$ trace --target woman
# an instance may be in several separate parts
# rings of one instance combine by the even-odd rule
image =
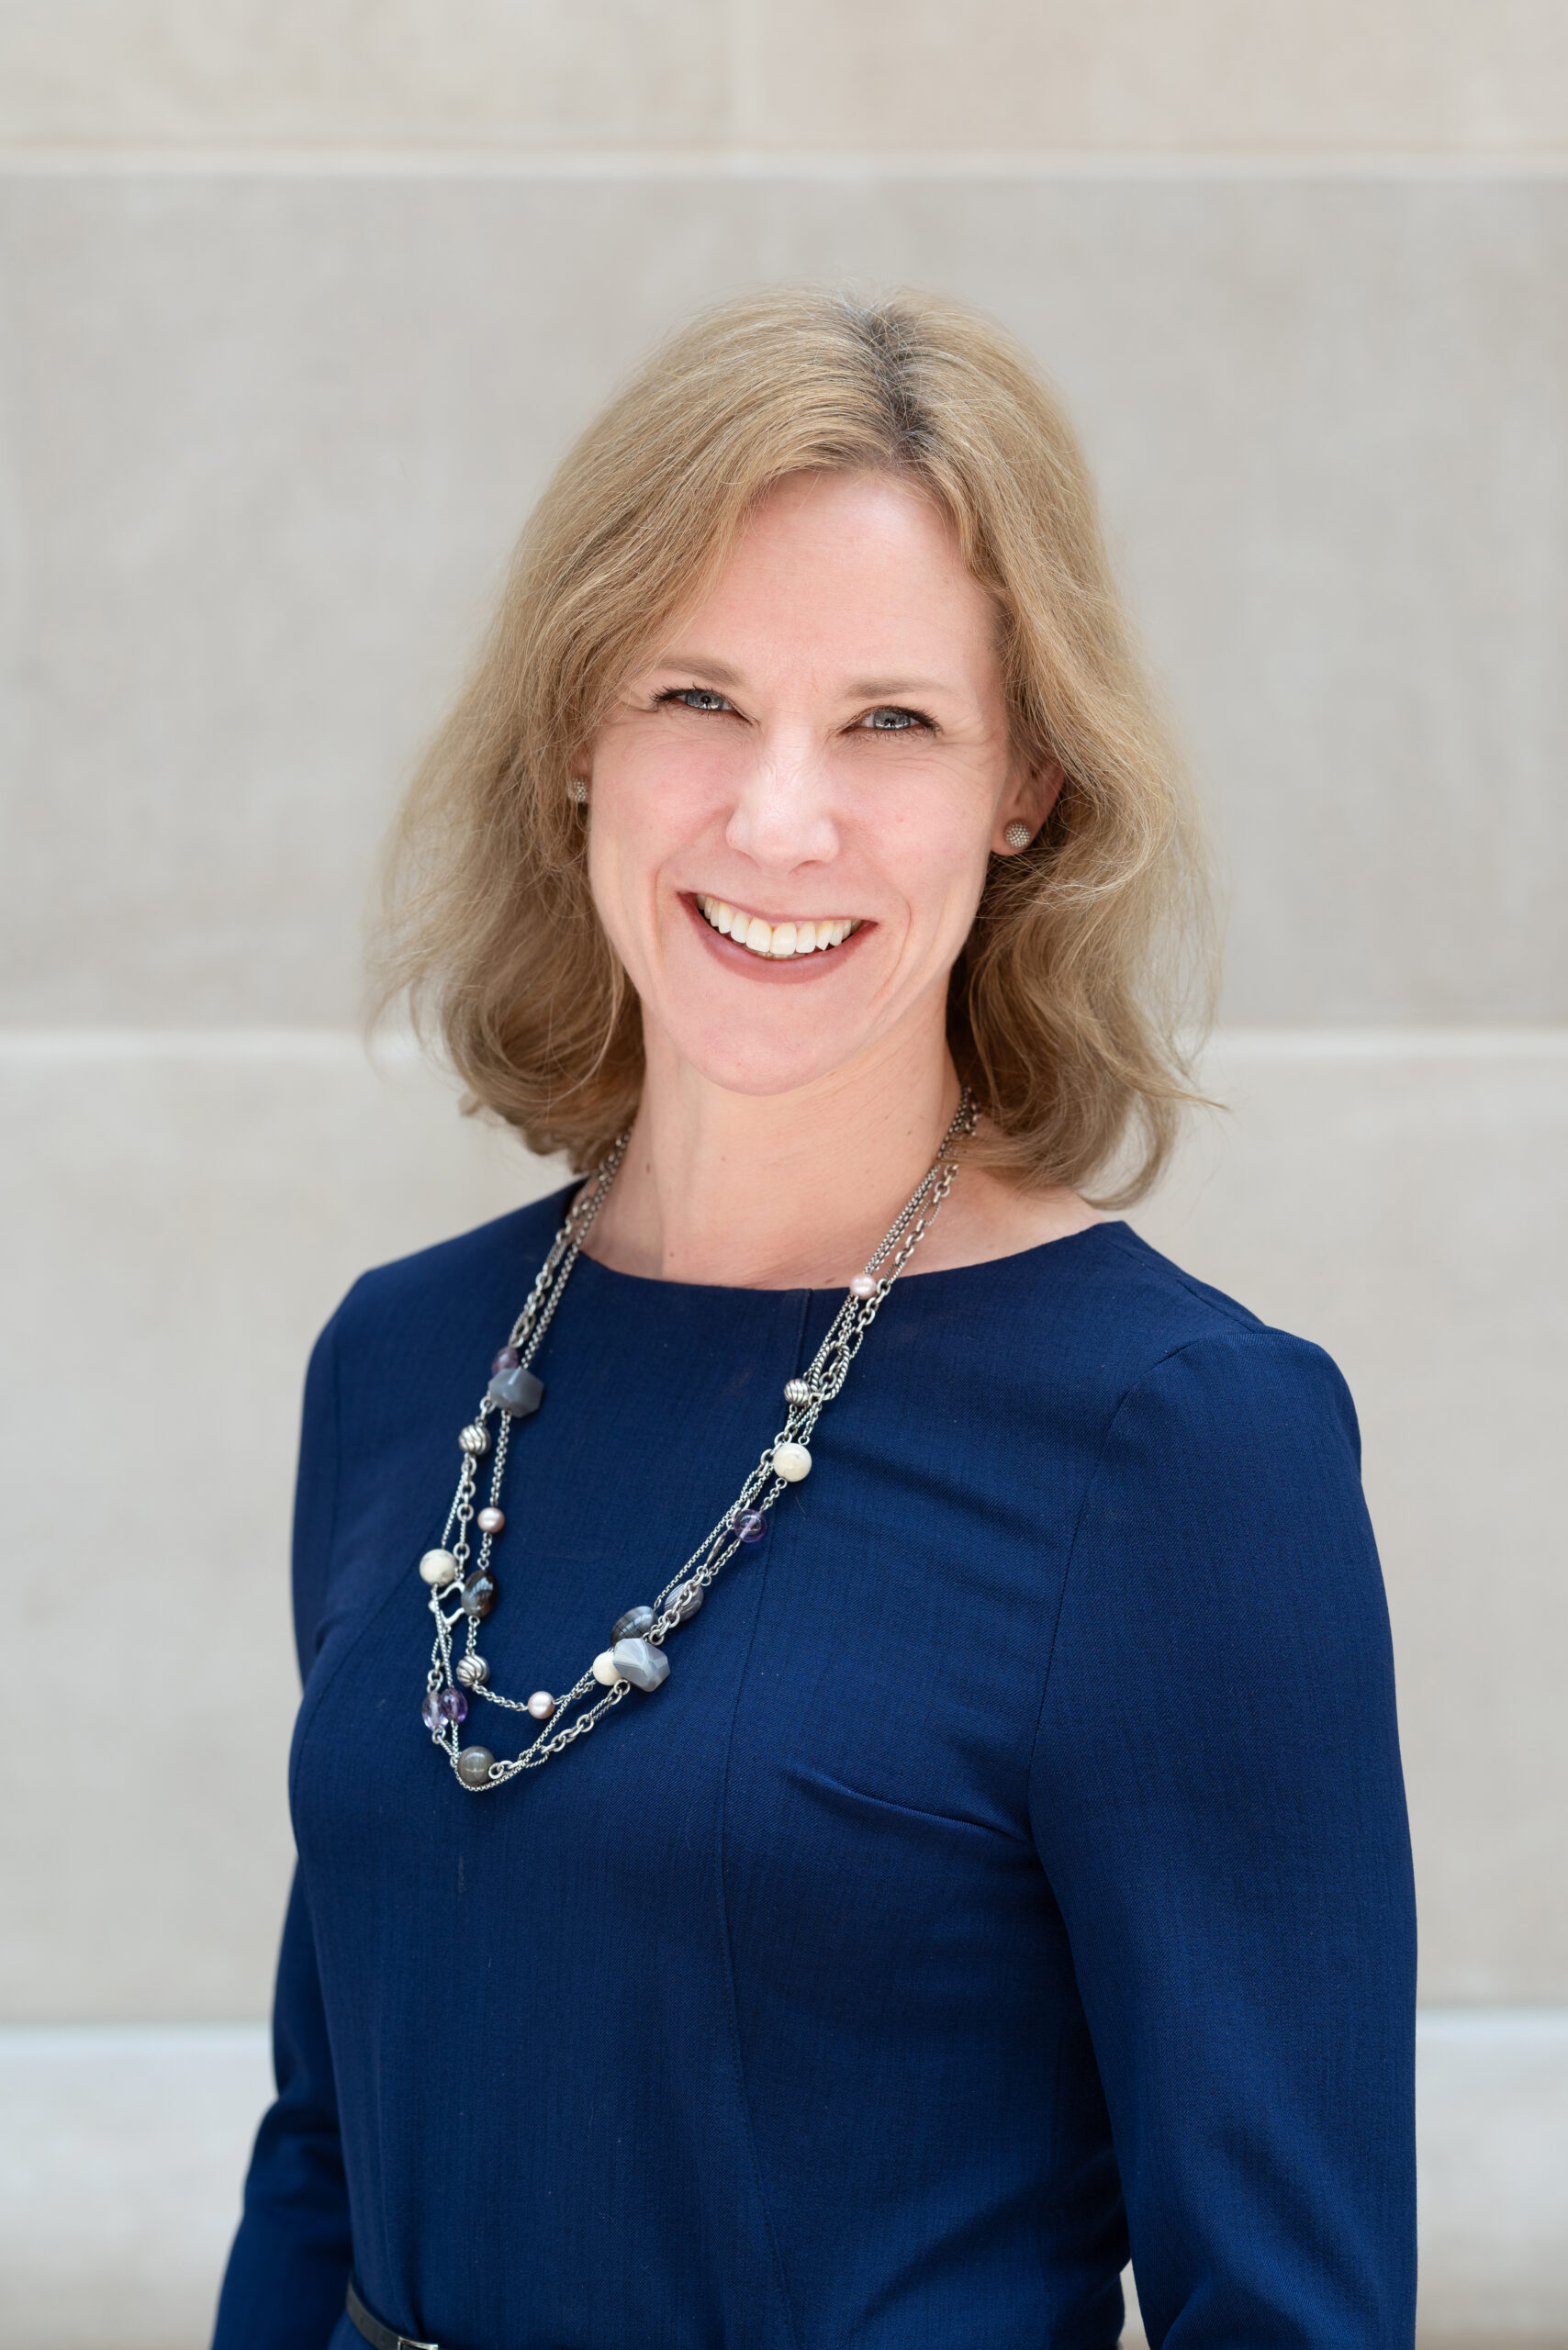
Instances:
[[[276,2104],[263,2124],[218,2322],[218,2350],[432,2340],[454,2350],[1111,2345],[1129,2244],[1152,2343],[1406,2344],[1412,2330],[1412,1900],[1386,1622],[1347,1393],[1327,1359],[1182,1274],[1082,1196],[1132,1200],[1159,1168],[1187,1089],[1155,987],[1160,924],[1192,902],[1175,769],[1130,654],[1071,434],[1024,359],[990,326],[922,296],[873,304],[788,290],[715,312],[657,355],[571,454],[532,522],[487,653],[416,785],[396,861],[388,975],[432,1021],[475,1099],[591,1180],[358,1282],[312,1358],[297,1505],[296,1598],[305,1693],[291,1767],[300,1863],[278,1976]]]

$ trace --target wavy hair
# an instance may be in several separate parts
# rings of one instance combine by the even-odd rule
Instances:
[[[874,297],[806,286],[771,289],[701,314],[647,360],[570,450],[528,521],[480,660],[418,770],[389,845],[374,962],[378,1009],[406,998],[420,1034],[441,1043],[469,1099],[517,1128],[532,1149],[590,1166],[635,1113],[644,1074],[640,1009],[592,905],[573,773],[616,694],[717,576],[751,508],[772,486],[803,470],[877,470],[918,485],[953,522],[965,562],[999,606],[1003,677],[1014,743],[1033,764],[1059,761],[1066,781],[1032,847],[991,863],[976,918],[949,983],[949,1045],[986,1117],[975,1155],[1024,1185],[1089,1185],[1114,1168],[1104,1203],[1130,1203],[1155,1180],[1191,1091],[1178,1024],[1208,1001],[1207,910],[1183,773],[1137,660],[1106,558],[1092,483],[1070,423],[1026,355],[991,320],[920,291]]]

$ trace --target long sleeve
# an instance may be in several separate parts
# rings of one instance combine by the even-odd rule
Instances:
[[[1407,2350],[1414,2324],[1414,1905],[1385,1603],[1361,1490],[1354,1412],[1336,1370],[1315,1348],[1240,1326],[1170,1354],[1127,1394],[1113,1420],[1078,1526],[1042,1703],[1031,1785],[1036,1841],[1065,1920],[1111,2118],[1141,2306],[1150,2343],[1197,2350]]]
[[[322,2350],[342,2311],[352,2246],[331,2052],[324,2015],[312,1924],[302,1884],[297,1873],[284,1928],[274,2011],[274,2058],[277,2097],[261,2124],[245,2188],[242,2219],[230,2258],[218,2311],[214,2350]],[[302,1675],[310,1670],[330,1553],[337,1486],[335,1322],[321,1335],[308,1373],[296,1505],[293,1555],[295,1620]]]

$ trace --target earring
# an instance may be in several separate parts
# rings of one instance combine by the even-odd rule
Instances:
[[[585,778],[576,777],[571,779],[569,787],[570,795],[574,802],[579,806],[586,806],[588,799],[588,788]]]
[[[1020,851],[1031,845],[1034,835],[1030,827],[1020,820],[1008,824],[1004,831],[1003,839],[1008,848],[1014,851]]]

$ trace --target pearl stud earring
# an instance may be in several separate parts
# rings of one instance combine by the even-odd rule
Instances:
[[[1030,827],[1020,820],[1007,824],[1002,837],[1008,848],[1014,851],[1020,851],[1030,845],[1034,836]]]
[[[578,776],[571,779],[569,788],[571,799],[579,806],[587,805],[588,798],[588,789],[586,780]]]

